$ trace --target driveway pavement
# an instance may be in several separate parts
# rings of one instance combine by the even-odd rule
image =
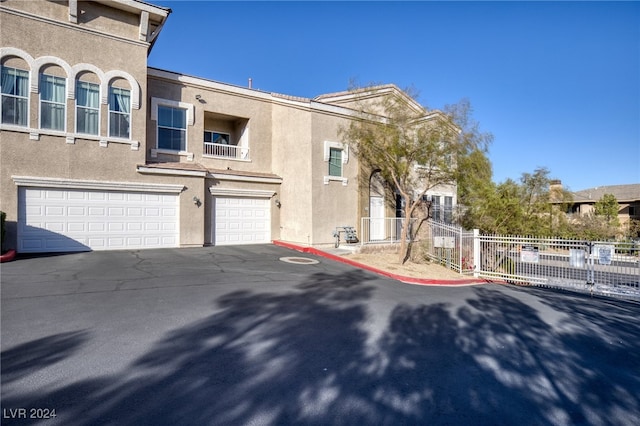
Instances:
[[[428,287],[405,284],[331,260],[270,245],[85,253],[24,259],[2,264],[1,338],[2,424],[83,425],[322,425],[479,424],[574,425],[578,424],[635,425],[640,414],[640,304],[545,290],[488,284],[460,287]],[[285,256],[318,260],[313,264],[280,261]]]

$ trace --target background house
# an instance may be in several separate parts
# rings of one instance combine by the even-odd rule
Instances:
[[[610,194],[614,196],[618,202],[619,207],[618,216],[621,226],[625,226],[632,219],[640,220],[640,184],[628,184],[624,185],[614,185],[598,187],[572,192],[573,200],[571,207],[571,212],[577,214],[583,215],[593,212],[595,203],[605,195]]]

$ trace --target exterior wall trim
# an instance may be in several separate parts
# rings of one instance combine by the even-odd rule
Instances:
[[[246,182],[269,183],[273,183],[278,184],[282,183],[282,178],[270,177],[245,176],[237,175],[232,175],[217,173],[211,173],[206,176],[221,181],[237,181]]]
[[[11,176],[16,186],[33,187],[47,187],[73,189],[100,190],[122,191],[145,192],[170,193],[180,194],[184,189],[184,185],[168,184],[154,184],[146,183],[124,182],[85,180],[23,176]]]
[[[214,196],[239,197],[269,198],[273,197],[276,192],[268,190],[239,189],[219,188],[210,185],[209,189],[210,193]]]
[[[44,135],[60,137],[65,137],[68,144],[75,144],[76,139],[82,139],[100,142],[99,143],[101,147],[106,147],[111,143],[130,145],[132,150],[137,151],[140,147],[140,142],[136,140],[130,140],[121,138],[109,137],[104,137],[96,135],[90,135],[78,133],[58,131],[46,129],[23,127],[14,125],[0,124],[0,130],[5,131],[11,131],[25,133],[29,133],[30,140],[38,141],[41,135]]]
[[[183,176],[198,177],[206,177],[207,173],[204,171],[187,170],[167,169],[160,169],[151,167],[139,166],[138,165],[137,172],[146,174],[169,175]]]

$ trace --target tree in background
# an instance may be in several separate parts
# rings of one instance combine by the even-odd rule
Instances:
[[[542,166],[531,173],[523,173],[519,183],[511,179],[495,185],[485,173],[481,179],[469,182],[464,180],[459,193],[465,207],[461,220],[461,224],[468,229],[476,228],[485,233],[498,234],[549,236],[564,232],[568,225],[565,214],[566,206],[571,201],[571,196],[568,191],[551,187],[554,180],[549,177],[550,171]],[[467,160],[475,165],[484,164],[484,171],[488,160],[481,160],[476,153],[476,158]],[[466,194],[473,191],[474,195]]]
[[[595,203],[594,208],[595,215],[599,216],[604,218],[607,224],[615,227],[619,226],[619,221],[618,217],[619,205],[617,200],[615,196],[611,194],[605,194]]]
[[[361,114],[359,120],[352,120],[349,125],[341,129],[341,134],[359,160],[362,167],[369,171],[378,170],[384,181],[404,199],[403,208],[404,215],[400,241],[399,260],[402,264],[408,259],[410,245],[406,242],[414,237],[410,232],[410,224],[420,207],[424,205],[424,194],[435,186],[455,183],[462,174],[457,161],[475,150],[485,150],[492,136],[480,133],[476,122],[471,119],[471,106],[467,100],[445,107],[444,111],[430,111],[419,105],[414,90],[399,91],[364,102],[358,108]],[[361,90],[375,90],[375,88],[351,90],[355,92]]]

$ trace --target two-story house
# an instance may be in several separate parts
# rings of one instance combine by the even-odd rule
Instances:
[[[340,139],[339,129],[357,116],[342,94],[324,95],[311,99],[276,94],[148,67],[147,58],[171,10],[137,0],[59,1],[36,1],[0,0],[1,44],[0,209],[7,214],[6,246],[22,252],[40,252],[177,247],[230,244],[266,243],[276,239],[310,245],[331,243],[334,227],[345,225],[358,226],[381,196],[361,182],[358,161]],[[390,84],[358,96],[407,96]],[[455,199],[455,186],[432,196]],[[376,208],[375,215],[394,216],[393,210]]]

